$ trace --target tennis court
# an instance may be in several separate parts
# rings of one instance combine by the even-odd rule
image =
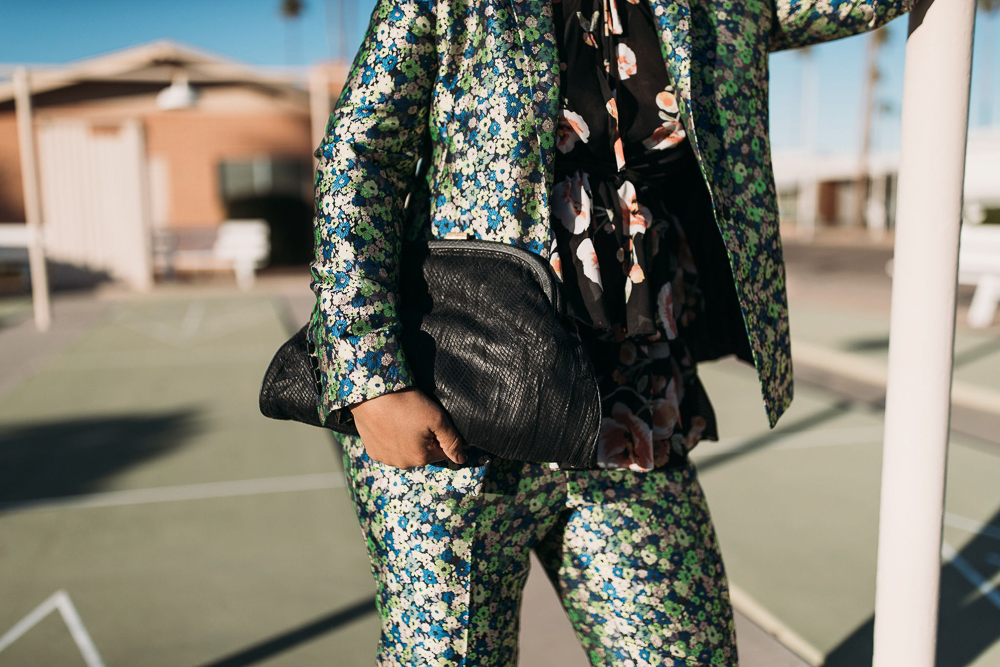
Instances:
[[[24,304],[5,307],[0,339],[8,384],[0,387],[0,638],[0,665],[142,665],[155,666],[371,664],[378,629],[372,580],[332,440],[326,433],[303,426],[266,420],[256,412],[256,393],[263,370],[276,348],[305,317],[311,300],[302,280],[265,281],[250,295],[212,288],[165,289],[147,297],[79,298],[57,302],[55,328],[68,332],[43,339],[27,335]],[[795,405],[776,432],[767,432],[752,371],[729,362],[704,365],[704,378],[718,411],[725,441],[700,447],[697,455],[741,608],[815,664],[862,666],[870,652],[881,419],[880,410],[817,388],[799,387]],[[946,539],[949,551],[943,571],[941,666],[1000,666],[1000,445],[957,435],[951,451]],[[582,665],[583,659],[545,582],[533,574],[526,603],[521,665]],[[746,667],[803,664],[740,616]]]

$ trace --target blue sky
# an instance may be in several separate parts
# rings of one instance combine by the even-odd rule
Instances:
[[[299,48],[288,49],[287,28],[279,13],[277,0],[174,0],[155,2],[128,0],[0,0],[0,63],[61,63],[163,38],[183,42],[236,59],[263,65],[299,65],[336,55],[337,45],[330,43],[327,26],[339,16],[339,2],[346,2],[348,49],[352,57],[358,47],[375,0],[305,0],[306,10],[294,32],[300,37]],[[813,52],[820,83],[817,148],[834,153],[857,152],[864,62],[864,36],[818,46]],[[801,56],[791,51],[771,56],[771,123],[774,148],[788,148],[800,144]],[[891,37],[880,58],[883,77],[878,94],[890,109],[879,117],[873,142],[876,149],[892,150],[898,146],[899,114],[905,46],[906,18],[891,23]],[[978,15],[973,79],[971,125],[980,125],[981,77],[987,57],[993,62],[993,121],[1000,125],[1000,21],[996,15],[988,18]],[[992,54],[987,54],[983,30],[987,21],[992,22],[994,40]],[[928,114],[934,113],[934,88],[928,87]]]

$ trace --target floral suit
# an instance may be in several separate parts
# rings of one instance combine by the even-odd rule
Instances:
[[[552,205],[561,100],[552,0],[381,0],[318,152],[316,258],[312,268],[317,301],[309,333],[320,359],[320,415],[412,384],[396,313],[399,254],[403,237],[442,237],[452,232],[519,245],[547,257],[553,244]],[[346,438],[344,463],[378,586],[378,607],[383,626],[377,661],[387,665],[515,665],[517,609],[531,550],[538,552],[593,665],[737,665],[732,619],[721,558],[696,474],[690,464],[653,470],[562,471],[536,464],[491,460],[473,449],[465,466],[431,465],[405,472],[370,460],[358,438]],[[698,359],[734,352],[755,363],[772,426],[792,400],[791,367],[783,268],[767,131],[768,52],[844,37],[879,25],[908,10],[912,0],[642,0],[650,7],[685,135],[707,190],[725,268],[713,303],[732,303],[722,319],[739,324],[739,335],[693,350]]]
[[[309,335],[320,351],[321,413],[414,384],[400,344],[396,303],[399,243],[404,235],[445,236],[449,231],[510,243],[547,256],[557,123],[560,106],[559,67],[550,0],[380,0],[318,152],[315,288],[318,300]],[[908,11],[914,0],[650,0],[670,78],[678,90],[680,114],[711,195],[716,220],[738,296],[738,314],[759,376],[767,413],[773,425],[792,400],[792,376],[784,275],[768,134],[768,53],[808,45],[870,30]],[[415,170],[422,156],[428,158],[424,177]]]

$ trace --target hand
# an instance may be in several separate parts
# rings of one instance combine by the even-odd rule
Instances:
[[[370,458],[376,461],[399,468],[406,469],[448,459],[460,465],[466,461],[460,436],[441,407],[418,389],[411,388],[382,395],[351,406],[358,432]]]

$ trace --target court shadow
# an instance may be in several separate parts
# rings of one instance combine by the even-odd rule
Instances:
[[[1000,639],[1000,609],[996,604],[1000,600],[994,587],[992,600],[978,590],[979,584],[971,581],[981,577],[987,583],[1000,572],[1000,538],[979,534],[961,550],[957,558],[942,566],[936,667],[968,667],[986,650]],[[854,632],[828,656],[823,667],[871,667],[872,661],[874,619],[870,618]],[[987,522],[994,526],[1000,525],[1000,510]]]
[[[954,367],[959,368],[994,354],[1000,351],[1000,338],[986,341],[954,355]],[[844,347],[845,351],[862,353],[889,350],[889,336],[877,336],[866,338],[860,338],[849,341]]]
[[[35,499],[83,494],[101,490],[104,483],[122,471],[182,447],[197,430],[196,416],[191,410],[165,414],[73,419],[0,428],[0,504],[13,503]]]
[[[31,318],[32,314],[30,307],[23,310],[0,316],[0,330],[6,329],[14,327]]]
[[[851,352],[871,352],[888,350],[889,344],[889,336],[878,336],[855,339],[848,342],[844,347],[845,350]]]
[[[212,662],[202,665],[202,667],[244,667],[269,660],[275,656],[321,636],[359,618],[376,612],[376,601],[373,597],[358,602],[346,608],[318,618],[310,622],[286,631]]]
[[[729,451],[717,454],[709,455],[698,461],[697,468],[702,472],[768,447],[786,437],[795,434],[807,431],[820,425],[843,415],[851,409],[852,403],[847,400],[842,400],[829,407],[764,433],[745,442],[739,446]]]
[[[988,340],[960,353],[956,353],[954,357],[954,367],[957,368],[963,367],[981,359],[992,355],[1000,350],[1000,338],[992,340]]]

